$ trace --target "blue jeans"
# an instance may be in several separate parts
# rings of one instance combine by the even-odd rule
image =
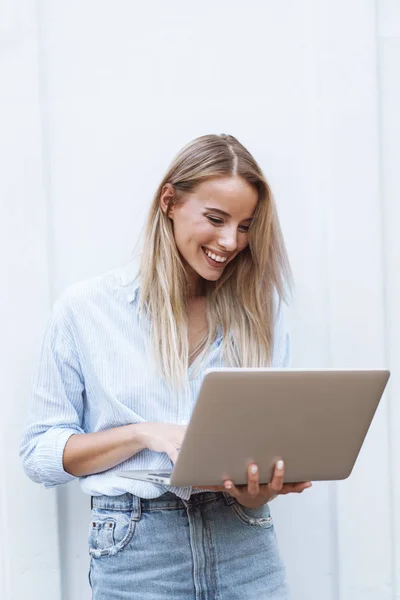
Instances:
[[[243,507],[227,494],[206,492],[192,495],[187,502],[170,493],[154,499],[141,499],[130,494],[112,497],[104,496],[94,497],[89,538],[89,550],[91,558],[89,578],[94,600],[288,600],[289,596],[285,578],[285,571],[278,551],[276,537],[268,505],[256,510]]]

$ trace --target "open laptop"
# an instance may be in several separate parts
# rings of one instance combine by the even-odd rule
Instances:
[[[127,470],[117,472],[122,477],[144,480],[170,486],[220,486],[226,478],[238,485],[247,483],[247,470],[250,463],[256,463],[259,467],[261,484],[270,482],[276,459],[283,458],[285,462],[285,482],[292,482],[345,479],[350,475],[390,375],[389,370],[346,370],[260,369],[225,368],[206,371],[198,397],[176,464],[168,471]]]

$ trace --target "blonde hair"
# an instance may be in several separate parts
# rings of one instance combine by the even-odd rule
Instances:
[[[207,309],[208,334],[195,352],[203,356],[216,337],[220,326],[223,335],[222,350],[225,361],[229,366],[258,367],[270,365],[271,359],[276,303],[273,298],[286,301],[291,277],[290,267],[271,190],[260,168],[252,156],[237,139],[229,135],[205,135],[194,140],[184,147],[174,160],[159,186],[152,204],[146,228],[140,270],[140,307],[150,319],[153,348],[160,368],[167,381],[176,389],[187,382],[189,362],[187,303],[189,284],[184,266],[176,246],[171,218],[161,210],[160,199],[164,185],[171,183],[175,192],[173,202],[182,200],[202,182],[208,179],[221,176],[241,176],[258,192],[258,201],[250,229],[248,246],[229,263],[218,281],[204,281]]]

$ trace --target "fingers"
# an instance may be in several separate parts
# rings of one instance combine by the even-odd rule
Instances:
[[[169,445],[166,451],[169,457],[173,464],[175,464],[177,460],[179,454],[180,448],[177,447],[172,445]]]
[[[173,425],[173,434],[170,438],[169,441],[177,446],[181,446],[185,437],[187,429],[187,425]]]
[[[249,496],[254,498],[258,496],[266,498],[267,502],[279,495],[285,495],[291,493],[300,493],[312,486],[312,482],[284,483],[285,464],[283,460],[278,460],[275,465],[274,471],[272,479],[268,485],[260,485],[259,480],[259,470],[257,465],[253,464],[248,467],[248,481],[247,485],[239,486],[235,486],[232,480],[225,480],[223,487],[219,486],[209,486],[198,488],[219,491],[225,491],[240,501]],[[255,501],[251,499],[247,501]]]
[[[248,482],[247,486],[236,487],[231,480],[226,480],[224,483],[224,489],[232,496],[237,498],[247,493],[248,494],[255,497],[259,495],[260,491],[259,480],[259,471],[257,465],[253,464],[248,467]]]
[[[259,493],[259,471],[257,465],[254,464],[249,466],[248,471],[248,480],[247,491],[249,495],[253,496],[257,496]]]
[[[224,489],[232,496],[238,498],[246,494],[255,497],[259,495],[261,491],[259,481],[259,470],[257,465],[251,464],[248,468],[248,481],[247,486],[236,487],[231,480],[226,480],[224,483]],[[276,463],[273,478],[268,486],[262,486],[263,492],[264,493],[264,487],[269,489],[269,495],[274,496],[280,493],[283,486],[284,472],[284,465],[282,460]]]
[[[279,494],[282,490],[284,479],[284,460],[278,460],[275,465],[273,477],[268,487],[271,491],[273,495]]]
[[[236,498],[240,496],[240,490],[235,486],[231,480],[227,480],[225,481],[224,482],[224,490],[230,494],[231,496],[236,497]]]

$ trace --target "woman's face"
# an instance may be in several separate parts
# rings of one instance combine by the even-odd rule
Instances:
[[[257,191],[245,180],[238,176],[212,178],[199,184],[195,190],[185,195],[184,199],[171,207],[168,215],[172,219],[175,241],[193,285],[197,284],[201,278],[212,281],[218,280],[229,262],[248,245],[248,230],[254,214],[258,199]],[[166,213],[169,200],[173,197],[173,187],[168,183],[164,188],[161,197],[161,207]]]

